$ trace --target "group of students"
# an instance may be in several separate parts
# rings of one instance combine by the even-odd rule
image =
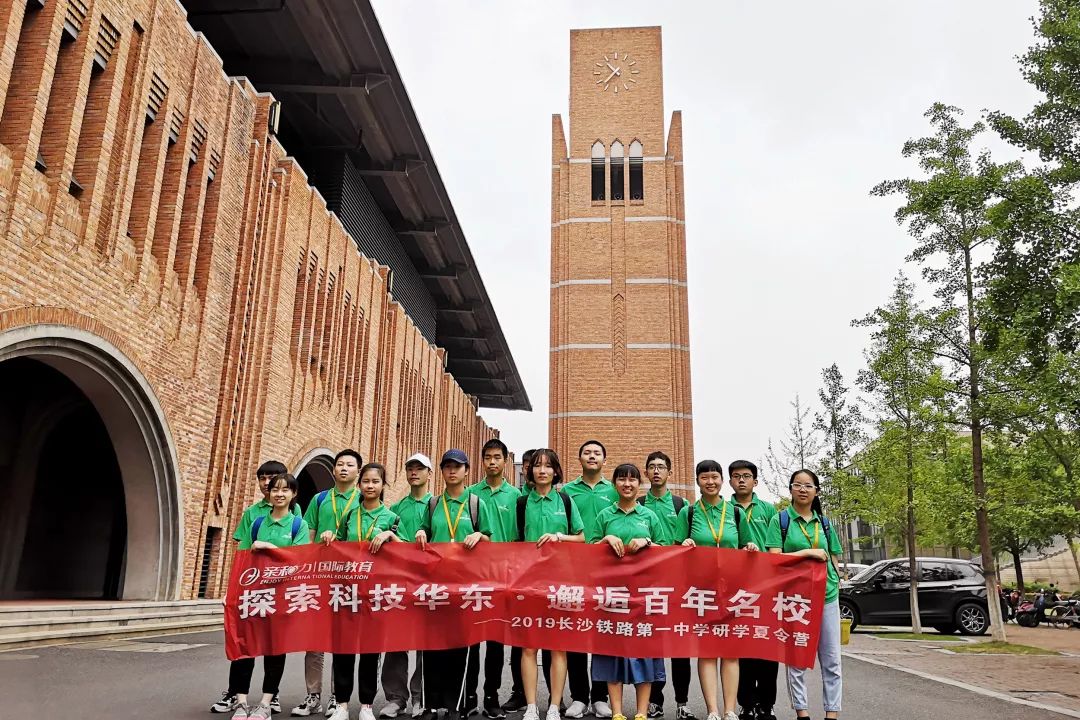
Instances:
[[[715,460],[703,460],[695,468],[698,496],[692,503],[667,489],[672,460],[660,450],[647,456],[644,479],[637,465],[621,464],[605,479],[606,448],[594,439],[579,447],[580,476],[566,483],[558,455],[551,449],[530,450],[523,454],[524,491],[505,479],[509,450],[499,439],[491,439],[482,448],[483,481],[467,486],[471,463],[463,450],[447,450],[438,466],[445,490],[436,497],[429,490],[435,468],[428,457],[417,452],[405,462],[410,493],[391,507],[385,506],[386,469],[378,463],[364,463],[356,450],[343,450],[335,456],[334,487],[316,494],[301,518],[297,504],[298,483],[280,462],[265,462],[256,473],[265,498],[246,509],[234,536],[241,549],[256,550],[318,542],[367,542],[376,554],[386,542],[461,543],[469,550],[481,542],[530,542],[538,547],[555,542],[608,544],[616,558],[662,544],[790,553],[827,564],[827,583],[818,650],[826,718],[837,718],[841,707],[839,580],[835,559],[842,549],[820,506],[820,479],[810,470],[799,470],[790,478],[791,505],[781,512],[755,494],[758,470],[752,461],[738,460],[727,466],[733,498],[722,499],[723,469]],[[499,703],[506,652],[500,642],[483,642],[485,676],[482,707],[478,700],[481,647],[355,655],[334,654],[325,715],[332,720],[348,720],[355,670],[360,720],[375,720],[373,705],[380,679],[387,702],[379,716],[435,719],[441,710],[448,720],[464,720],[480,711],[488,718],[505,718],[507,713],[525,711],[522,720],[538,720],[539,663],[550,694],[546,720],[593,716],[623,720],[623,686],[635,687],[634,720],[662,717],[667,679],[664,659],[591,655],[563,651],[539,649],[511,647],[509,654],[512,684],[509,700]],[[775,720],[778,662],[749,658],[697,658],[698,676],[709,720]],[[255,659],[232,661],[228,688],[210,711],[261,720],[282,711],[277,696],[286,656],[264,656],[263,694],[257,702],[248,697]],[[324,653],[307,652],[304,661],[307,696],[290,714],[306,717],[321,712]],[[670,659],[677,720],[697,720],[687,706],[692,668],[689,657]],[[787,688],[797,718],[809,718],[805,670],[787,667]],[[563,692],[569,683],[569,704],[563,707]],[[415,659],[409,676],[409,654]]]

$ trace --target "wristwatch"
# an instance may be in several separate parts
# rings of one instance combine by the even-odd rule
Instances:
[[[652,539],[650,538],[646,538],[646,544],[647,546],[651,546],[654,544]]]

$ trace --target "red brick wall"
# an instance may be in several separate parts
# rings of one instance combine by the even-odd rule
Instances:
[[[387,269],[363,256],[303,173],[266,129],[272,97],[257,94],[246,81],[226,78],[216,53],[186,25],[182,8],[171,0],[91,0],[75,42],[60,43],[69,3],[58,0],[26,16],[24,1],[0,6],[0,285],[0,332],[27,324],[52,322],[90,329],[118,346],[148,380],[163,409],[177,451],[184,529],[183,598],[196,593],[205,531],[216,526],[229,536],[244,506],[256,496],[252,473],[259,462],[272,456],[295,466],[311,448],[352,446],[391,469],[390,499],[407,490],[398,469],[405,456],[419,450],[434,456],[452,444],[478,456],[481,443],[497,434],[477,414],[476,405],[444,370],[444,351],[429,345],[387,290]],[[221,592],[233,543],[225,542],[211,563],[210,594]],[[104,72],[91,73],[92,57],[114,43]],[[46,156],[46,170],[34,169],[39,150]],[[147,105],[154,105],[155,121],[146,124]]]

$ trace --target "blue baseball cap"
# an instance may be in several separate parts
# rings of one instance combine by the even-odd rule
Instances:
[[[469,462],[466,453],[459,449],[450,449],[445,452],[442,457],[440,463],[440,468],[444,466],[448,463],[454,463],[462,465],[469,466]]]

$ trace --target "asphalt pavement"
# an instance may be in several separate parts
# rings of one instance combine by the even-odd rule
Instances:
[[[224,656],[222,632],[211,632],[18,650],[0,654],[0,720],[80,718],[110,720],[144,720],[149,717],[191,720],[228,716],[212,715],[207,711],[227,684],[228,663]],[[884,718],[970,720],[1053,720],[1062,716],[989,697],[846,657],[844,661],[844,719],[877,720]],[[287,718],[289,708],[304,696],[302,656],[294,655],[288,659],[281,695]],[[780,718],[794,718],[794,712],[789,709],[782,674],[776,715]],[[691,709],[702,719],[706,711],[695,679],[691,687]],[[811,693],[812,718],[822,718],[820,698]],[[668,686],[666,717],[674,718],[674,706]],[[257,665],[252,687],[257,690],[261,681],[261,663]],[[502,699],[509,695],[509,671],[505,672]],[[821,688],[816,672],[808,687]],[[325,686],[328,690],[330,662],[327,658]],[[385,701],[380,694],[375,703],[376,712]]]

